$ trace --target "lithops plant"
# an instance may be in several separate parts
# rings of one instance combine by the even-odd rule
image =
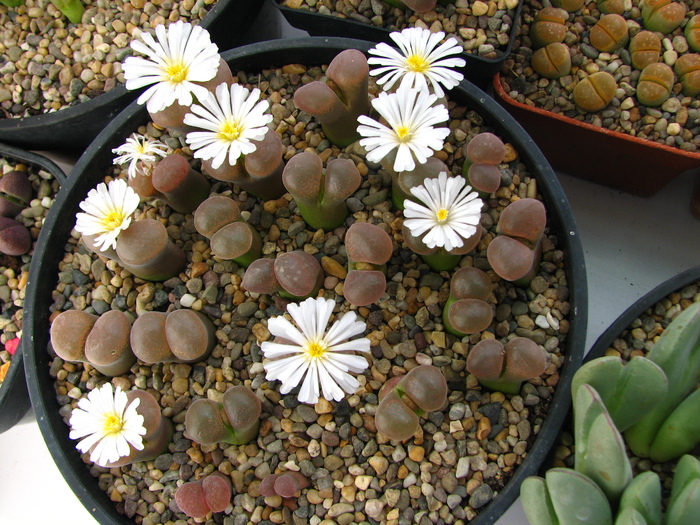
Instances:
[[[573,90],[573,97],[576,104],[581,110],[589,112],[595,112],[604,108],[611,102],[615,95],[617,88],[617,83],[612,75],[605,71],[598,71],[581,79],[576,85]]]
[[[626,11],[625,4],[624,0],[597,0],[596,4],[600,12],[607,14],[620,14],[620,15]]]
[[[149,364],[163,362],[171,362],[194,363],[204,360],[210,354],[216,343],[214,324],[207,316],[200,312],[187,309],[179,309],[168,313],[152,311],[143,312],[134,322],[131,330],[130,339],[132,350],[139,360]]]
[[[296,496],[306,487],[310,486],[310,480],[300,472],[292,471],[287,471],[282,473],[270,474],[266,476],[262,479],[259,487],[260,493],[263,497],[268,497],[279,496],[283,498],[291,498]]]
[[[166,228],[159,220],[144,218],[133,222],[118,237],[116,247],[116,260],[126,269],[139,278],[154,281],[164,281],[176,275],[185,268],[187,261],[185,252],[170,240]]]
[[[55,353],[65,361],[88,363],[104,375],[111,377],[122,375],[127,372],[135,362],[136,358],[130,347],[130,334],[131,324],[126,314],[117,310],[111,310],[99,317],[95,315],[79,310],[67,310],[59,314],[53,321],[50,328],[51,346]]]
[[[590,30],[589,38],[592,45],[601,52],[612,52],[622,47],[626,46],[629,41],[629,33],[626,20],[620,14],[604,14]]]
[[[419,418],[432,411],[439,410],[447,400],[447,383],[441,371],[432,365],[420,365],[410,370],[405,376],[396,376],[392,378],[383,385],[379,393],[379,403],[375,415],[375,423],[378,431],[390,439],[400,441],[408,439],[419,429],[420,422]]]
[[[331,230],[343,224],[348,214],[346,200],[355,192],[362,182],[361,176],[353,161],[349,159],[336,159],[329,161],[324,173],[322,160],[314,152],[301,152],[288,161],[282,176],[283,183],[288,192],[293,196],[299,212],[309,226],[315,229]]]
[[[209,195],[210,185],[207,179],[199,172],[192,169],[185,156],[174,154],[165,157],[157,163],[151,175],[151,183],[154,190],[158,192],[158,197],[171,206],[174,210],[184,214],[193,212]]]
[[[415,196],[411,194],[411,188],[423,185],[426,179],[437,178],[441,172],[447,173],[449,170],[445,163],[435,157],[430,157],[424,163],[416,165],[415,169],[396,173],[392,170],[392,200],[396,208],[401,210],[405,209],[404,201],[407,199],[416,200]]]
[[[343,293],[348,302],[356,306],[366,306],[379,300],[386,290],[386,284],[385,267],[393,252],[393,244],[389,235],[378,226],[370,223],[356,222],[346,231],[345,240],[348,258],[348,272],[344,281]]]
[[[294,94],[294,103],[300,110],[312,115],[320,122],[326,138],[340,147],[347,146],[359,138],[357,116],[369,113],[370,105],[368,91],[369,67],[365,55],[357,50],[349,49],[340,53],[331,61],[326,72],[327,82],[314,81],[297,89]]]
[[[662,62],[650,64],[643,69],[639,77],[636,92],[636,96],[640,103],[652,107],[660,106],[670,97],[674,83],[674,73],[670,66]]]
[[[540,376],[545,370],[548,363],[547,351],[530,339],[523,337],[516,337],[504,344],[494,339],[485,339],[476,344],[469,352],[467,359],[467,370],[476,377],[481,385],[490,390],[498,391],[508,394],[519,394],[522,382]]]
[[[219,194],[208,198],[200,204],[194,214],[194,225],[199,233],[210,239],[210,244],[213,255],[221,259],[232,260],[243,266],[248,266],[262,255],[262,240],[258,231],[246,222],[240,220],[240,207],[230,198]]]
[[[672,0],[645,0],[641,5],[641,12],[644,28],[648,30],[663,33],[669,33],[681,25],[684,19],[686,11],[686,7],[683,3]]]
[[[6,255],[17,256],[25,254],[31,249],[32,241],[31,235],[28,229],[22,224],[14,220],[7,217],[0,217],[0,251]]]
[[[696,15],[690,18],[684,27],[684,36],[688,44],[692,50],[696,52],[700,52],[700,15]]]
[[[26,173],[22,171],[13,170],[6,173],[0,177],[0,216],[4,217],[13,218],[29,205],[33,195],[31,183]]]
[[[483,271],[473,267],[464,267],[457,270],[451,279],[449,296],[443,308],[443,322],[445,326],[445,330],[459,337],[483,331],[490,325],[493,318],[492,308],[486,301],[492,293],[493,285],[488,275]]]
[[[155,397],[146,390],[131,390],[125,393],[128,401],[127,406],[138,400],[137,413],[144,418],[143,426],[146,431],[142,438],[143,449],[139,450],[129,444],[129,452],[116,461],[106,464],[107,468],[119,467],[142,461],[151,461],[166,451],[171,442],[174,429],[172,421],[162,415],[161,408]]]
[[[250,388],[242,385],[230,387],[222,396],[220,402],[209,399],[199,399],[193,402],[188,409],[185,416],[185,432],[188,438],[202,445],[211,445],[221,442],[237,445],[249,443],[257,436],[259,428],[261,408],[261,402]]]
[[[178,508],[189,517],[196,518],[206,518],[210,513],[223,512],[228,506],[231,500],[232,493],[231,486],[231,481],[229,477],[219,472],[214,472],[201,479],[187,482],[178,487],[174,495]]]
[[[533,46],[537,48],[543,47],[556,42],[563,42],[567,31],[566,22],[568,14],[565,10],[553,7],[544,7],[536,14],[529,33]]]
[[[283,297],[295,300],[299,300],[309,297],[315,296],[323,283],[324,274],[320,263],[314,256],[301,250],[278,254],[275,259],[263,258],[256,260],[247,268],[242,281],[242,287],[252,293],[269,294],[279,293]]]
[[[571,71],[571,57],[569,47],[562,43],[554,42],[536,50],[533,54],[531,61],[532,68],[543,77],[553,79],[557,79],[569,74]]]
[[[487,249],[487,258],[494,271],[502,278],[520,285],[527,285],[534,276],[541,253],[541,247],[540,242],[546,226],[546,212],[541,202],[536,199],[526,198],[512,202],[504,209],[500,217],[497,227],[499,235],[490,242]]]
[[[501,185],[501,171],[499,167],[505,156],[506,150],[504,143],[497,135],[487,132],[483,132],[476,135],[466,144],[466,158],[461,172],[466,178],[469,184],[483,196],[495,192]]]
[[[649,65],[658,62],[661,55],[662,48],[662,44],[658,35],[651,31],[643,30],[634,35],[631,39],[628,47],[633,66],[637,69],[642,70]]]
[[[681,83],[683,94],[687,96],[696,97],[700,92],[700,54],[695,53],[691,53],[680,56],[674,65],[674,70]]]

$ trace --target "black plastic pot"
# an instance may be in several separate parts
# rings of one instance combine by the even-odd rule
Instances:
[[[51,294],[56,282],[58,262],[63,258],[65,242],[70,234],[79,203],[85,197],[86,189],[102,181],[112,161],[111,149],[125,140],[138,126],[148,122],[149,117],[144,107],[132,104],[107,126],[76,164],[69,181],[62,190],[46,221],[29,278],[30,286],[25,317],[27,377],[31,395],[41,432],[58,467],[77,496],[100,523],[133,523],[118,513],[106,494],[101,491],[68,436],[68,429],[60,416],[54,388],[54,381],[49,374],[49,307],[52,303]],[[582,360],[585,340],[587,315],[587,297],[586,276],[582,248],[568,201],[554,173],[534,143],[517,123],[488,95],[471,84],[465,82],[449,93],[451,99],[476,111],[504,140],[513,144],[537,181],[538,189],[544,197],[550,218],[559,236],[560,247],[566,255],[567,276],[572,308],[566,346],[566,361],[561,371],[559,383],[547,416],[527,456],[508,484],[478,516],[472,523],[476,525],[491,525],[508,509],[518,496],[520,483],[526,477],[536,472],[559,432],[560,426],[569,406],[568,394],[571,377]],[[342,50],[353,48],[366,52],[374,44],[350,39],[313,37],[301,39],[269,41],[241,47],[222,54],[233,70],[260,69],[294,63],[309,65],[327,64]]]
[[[664,282],[640,298],[626,310],[600,335],[585,358],[585,362],[603,356],[605,352],[612,344],[629,326],[633,321],[661,300],[672,293],[700,280],[700,266],[696,266],[685,271]]]
[[[24,341],[21,341],[20,346],[10,362],[10,366],[4,381],[0,386],[0,434],[12,427],[26,414],[30,407],[30,398],[25,380],[23,354]],[[48,172],[62,184],[65,182],[66,177],[62,170],[52,161],[40,155],[0,143],[0,157],[14,161],[25,163]]]
[[[0,119],[0,141],[27,149],[48,150],[56,150],[81,153],[113,118],[137,97],[140,91],[129,91],[122,84],[112,90],[86,102],[57,111],[29,117]],[[262,0],[219,0],[205,17],[200,25],[208,29],[214,42],[223,50],[229,49],[244,42],[248,35],[247,31],[257,16],[262,6]],[[254,42],[259,37],[252,37]]]
[[[391,31],[387,29],[350,19],[346,19],[289,7],[282,5],[283,0],[273,0],[289,24],[298,29],[306,31],[313,36],[330,36],[359,39],[374,42],[385,42],[395,45],[389,36]],[[471,53],[462,53],[461,57],[465,59],[466,64],[463,70],[466,79],[483,88],[489,79],[499,72],[506,59],[511,52],[518,29],[523,0],[521,0],[515,10],[508,43],[504,49],[498,49],[499,56],[495,58],[485,58]]]

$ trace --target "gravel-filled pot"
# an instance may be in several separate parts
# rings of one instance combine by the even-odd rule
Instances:
[[[347,6],[352,14],[339,13],[327,14],[317,11],[320,4],[316,4],[316,10],[311,10],[302,2],[273,0],[291,26],[307,31],[311,36],[330,36],[354,38],[376,42],[392,42],[389,36],[391,32],[404,29],[391,23],[386,13],[394,8],[388,2],[380,1],[372,2],[371,8],[375,11],[385,13],[385,17],[374,15],[371,20],[356,11],[359,9],[368,9],[370,2],[360,2],[353,7]],[[461,55],[466,61],[464,72],[467,79],[482,87],[497,73],[511,52],[518,30],[520,15],[523,4],[522,0],[517,3],[514,9],[508,9],[507,13],[512,15],[508,28],[503,30],[502,42],[491,29],[490,41],[493,47],[482,56],[477,48],[466,51]],[[459,6],[459,15],[466,19],[455,24],[440,22],[440,28],[433,26],[442,15],[446,6],[440,2],[427,18],[431,23],[425,21],[425,14],[418,14],[409,10],[411,23],[404,26],[428,26],[432,30],[442,30],[449,34],[483,28],[478,19],[488,20],[490,15],[482,14],[478,16],[473,13],[473,2],[468,2],[468,7]],[[463,41],[465,46],[469,46],[470,38],[458,36],[458,40]],[[379,25],[374,25],[378,18],[384,22]],[[417,17],[421,18],[418,24],[414,22]],[[291,7],[300,3],[302,7]],[[440,17],[435,13],[440,10]],[[493,18],[496,22],[501,19]],[[484,6],[485,2],[478,2]]]
[[[663,282],[638,299],[610,324],[594,343],[584,359],[584,365],[590,366],[591,362],[604,358],[609,359],[620,357],[625,367],[634,357],[646,357],[672,322],[684,311],[700,301],[700,266],[694,266]],[[651,472],[659,475],[663,505],[659,504],[659,513],[663,507],[668,516],[667,504],[680,456],[664,461],[658,461],[646,456],[638,456],[631,450],[626,434],[621,432],[622,438],[633,476]],[[575,450],[585,450],[585,447],[576,447],[574,436],[574,415],[572,410],[567,417],[556,447],[554,447],[545,461],[538,475],[544,477],[549,469],[575,469]],[[645,501],[650,505],[655,505],[653,492]],[[532,501],[524,503],[526,510],[530,507],[536,508]],[[622,513],[622,507],[618,509],[611,504],[613,512]],[[566,492],[560,492],[561,502],[567,496]],[[694,455],[697,453],[697,447],[686,454]],[[591,433],[591,439],[595,439],[597,434]],[[647,382],[646,387],[652,388]]]
[[[397,245],[389,265],[387,293],[376,303],[357,309],[361,316],[371,319],[368,329],[375,359],[383,363],[372,370],[372,377],[359,378],[367,385],[365,390],[337,403],[323,403],[325,409],[312,414],[318,407],[300,406],[294,395],[280,396],[274,391],[266,395],[263,391],[277,389],[272,383],[261,390],[263,377],[260,372],[249,373],[252,366],[261,371],[258,335],[266,339],[265,319],[270,315],[282,315],[285,302],[265,295],[250,297],[240,289],[229,288],[235,298],[229,297],[220,289],[213,304],[202,295],[205,291],[191,286],[189,290],[181,279],[178,293],[157,282],[154,297],[163,299],[164,305],[153,304],[147,308],[175,308],[183,306],[185,298],[182,292],[203,307],[203,312],[216,314],[217,334],[230,334],[230,350],[223,347],[214,350],[210,361],[196,365],[190,370],[200,378],[184,378],[188,391],[180,403],[177,416],[170,407],[165,414],[176,419],[175,438],[179,444],[171,451],[187,463],[185,456],[180,453],[186,450],[205,464],[213,455],[223,459],[220,453],[207,448],[205,455],[182,434],[181,418],[191,392],[200,391],[206,395],[197,381],[206,381],[205,376],[198,375],[209,365],[211,372],[222,374],[223,384],[227,375],[238,384],[242,382],[256,389],[263,404],[263,421],[261,435],[245,448],[248,452],[260,455],[258,459],[252,458],[253,463],[236,461],[237,456],[231,456],[231,461],[216,462],[232,476],[235,490],[232,503],[221,517],[224,523],[247,523],[252,513],[283,523],[306,523],[314,515],[331,519],[336,513],[351,514],[350,510],[370,517],[373,523],[385,523],[387,519],[399,519],[398,510],[388,503],[390,497],[409,498],[407,507],[402,510],[402,519],[421,519],[420,512],[427,516],[428,509],[419,508],[421,495],[415,482],[420,464],[430,482],[422,482],[426,492],[431,483],[438,492],[462,495],[450,500],[452,508],[431,496],[429,501],[456,520],[473,518],[472,523],[482,525],[494,523],[509,507],[517,497],[521,480],[537,471],[559,431],[563,416],[568,410],[568,391],[570,378],[582,360],[587,314],[587,292],[583,254],[574,220],[566,198],[552,170],[533,142],[516,122],[490,97],[470,83],[464,82],[447,94],[448,98],[456,104],[453,108],[457,119],[470,119],[471,125],[490,130],[512,146],[511,168],[529,172],[526,179],[516,181],[524,192],[529,187],[539,195],[547,208],[549,254],[541,267],[557,275],[556,281],[562,301],[566,303],[566,318],[561,320],[560,332],[546,332],[529,318],[528,301],[534,301],[538,294],[531,289],[512,290],[513,300],[526,309],[521,314],[522,327],[518,327],[513,315],[504,320],[503,328],[539,334],[553,346],[552,357],[553,363],[546,374],[546,379],[538,378],[534,383],[523,386],[523,395],[531,399],[542,395],[542,403],[531,411],[522,407],[522,398],[516,395],[521,412],[530,416],[533,421],[523,422],[520,428],[527,431],[527,438],[521,441],[523,446],[527,443],[527,451],[520,456],[510,456],[515,464],[499,466],[494,462],[490,470],[499,472],[497,479],[487,480],[497,488],[493,490],[484,480],[482,472],[469,481],[455,477],[455,467],[460,458],[466,457],[467,441],[471,441],[463,429],[456,439],[451,435],[449,416],[452,420],[454,430],[461,425],[467,409],[467,401],[461,402],[470,391],[476,408],[483,401],[488,403],[491,398],[479,389],[474,378],[465,389],[466,374],[464,367],[466,348],[479,340],[479,335],[461,340],[446,335],[439,326],[439,314],[430,314],[428,309],[419,302],[416,306],[421,313],[414,315],[396,308],[396,294],[404,285],[414,290],[407,290],[407,301],[425,301],[429,295],[438,301],[446,299],[448,273],[432,272],[415,257]],[[42,232],[41,243],[30,277],[29,307],[25,321],[27,368],[27,378],[41,431],[53,456],[66,480],[79,498],[100,523],[133,523],[132,515],[139,520],[156,510],[149,502],[134,500],[141,491],[137,488],[133,496],[115,504],[110,498],[120,500],[112,488],[107,488],[104,483],[110,475],[104,469],[87,466],[68,435],[65,417],[71,401],[66,389],[71,388],[71,395],[77,395],[86,386],[80,379],[82,365],[72,368],[74,384],[56,383],[56,373],[62,364],[48,353],[50,317],[55,306],[57,276],[64,257],[86,260],[87,254],[79,247],[75,252],[77,238],[71,236],[75,213],[88,188],[100,183],[112,168],[111,149],[119,145],[134,131],[157,132],[150,123],[145,108],[133,104],[117,117],[98,137],[76,164],[71,179],[59,196],[47,222],[49,226]],[[278,130],[287,142],[286,150],[291,159],[296,152],[294,144],[304,141],[304,145],[313,144],[321,137],[313,137],[319,130],[309,119],[306,130],[312,135],[297,136],[290,142],[289,132],[301,122],[301,114],[287,114],[291,109],[290,91],[316,74],[320,79],[322,70],[316,66],[327,64],[341,51],[352,48],[366,52],[373,44],[349,39],[313,37],[304,39],[273,41],[243,46],[222,54],[239,82],[260,87],[265,92],[274,84],[276,102],[272,110],[279,120]],[[441,367],[448,376],[448,384],[453,391],[450,405],[451,417],[446,407],[433,418],[423,421],[423,441],[398,444],[379,437],[373,423],[375,387],[391,374],[391,367],[413,360],[417,362],[431,362]],[[330,253],[332,232],[314,231],[302,224],[291,233],[292,225],[300,221],[291,213],[284,222],[284,216],[276,213],[275,206],[289,208],[291,200],[274,200],[264,203],[234,188],[234,193],[246,203],[251,217],[267,213],[282,235],[277,239],[282,243],[303,243],[306,253]],[[297,499],[286,500],[290,508],[270,507],[270,499],[263,499],[257,491],[256,469],[260,475],[290,462],[294,463],[297,459],[311,479],[311,487],[303,490]],[[371,222],[381,217],[396,225],[401,212],[391,212],[391,201],[387,178],[381,176],[381,169],[373,165],[368,166],[358,159],[359,165],[369,170],[355,200],[360,203],[348,219],[350,223],[360,218]],[[188,478],[205,465],[193,464],[180,469],[172,462],[170,471],[166,466],[172,456],[161,455],[157,465],[170,472],[160,485],[165,486],[157,496],[165,499],[153,503],[172,519],[182,518],[171,496],[182,475]],[[331,297],[345,310],[351,307],[343,301],[337,277],[326,275],[323,293]],[[467,482],[472,493],[480,485],[488,495],[478,506],[470,507],[469,501],[475,502],[467,492]],[[409,491],[397,478],[397,469],[391,463],[404,462],[404,479],[414,480],[415,487]],[[147,474],[156,464],[143,462],[140,475],[130,467],[122,467],[130,479]],[[234,282],[244,272],[235,266],[228,266],[229,277]],[[307,427],[303,418],[294,424],[289,417],[297,418],[300,413],[317,422]],[[267,228],[263,233],[266,248],[274,253],[276,244],[267,242],[269,233]],[[395,309],[395,314],[385,316],[393,319],[390,329],[382,309]],[[408,282],[401,272],[401,264],[409,264],[403,271],[413,270]],[[177,143],[177,135],[168,137],[166,133],[160,137],[168,143]],[[296,425],[289,433],[280,431],[280,424]],[[444,442],[439,450],[434,450],[434,435]],[[327,448],[327,455],[319,455],[318,446],[311,448],[323,441],[322,448]],[[440,450],[448,457],[439,473],[437,463],[442,464]],[[494,394],[493,400],[511,404],[503,396]],[[419,279],[425,296],[417,297]],[[476,432],[476,426],[473,418],[470,422],[469,432]],[[447,479],[454,484],[451,491],[444,488]],[[90,267],[104,267],[94,258]],[[138,364],[134,368],[137,373],[148,368]],[[354,158],[340,150],[332,149],[334,153]],[[152,485],[146,481],[139,481],[145,489]],[[83,301],[72,294],[68,301]],[[547,289],[546,278],[537,281]],[[444,157],[449,165],[452,161],[446,151]],[[184,273],[180,276],[192,285],[191,280]],[[214,182],[213,187],[222,190],[222,184]],[[234,449],[229,447],[224,454],[233,454]],[[495,207],[498,199],[493,195],[491,201]],[[360,480],[353,481],[360,472],[364,472]],[[265,467],[265,461],[273,461],[274,465]],[[172,388],[167,378],[168,386],[160,385],[164,389]],[[402,262],[399,253],[403,253],[406,260]],[[163,390],[163,400],[170,395]],[[232,365],[227,369],[222,360]],[[486,417],[476,412],[477,419]],[[324,414],[322,423],[317,414]],[[195,160],[191,166],[200,167]],[[479,451],[486,457],[485,448]],[[64,379],[66,372],[58,372]],[[315,432],[321,430],[325,438]],[[98,482],[94,475],[98,475],[102,481]],[[485,459],[481,468],[487,468]],[[553,252],[559,254],[552,260]],[[256,227],[263,228],[256,220]],[[325,431],[321,424],[328,424]],[[365,508],[365,501],[372,502]]]
[[[3,346],[4,357],[10,360],[0,359],[0,364],[9,365],[4,378],[0,383],[0,433],[9,429],[25,415],[30,407],[30,399],[25,379],[22,347],[24,343],[20,342],[14,354],[10,356]],[[0,143],[0,158],[9,166],[13,168],[19,165],[25,166],[35,179],[38,188],[40,180],[46,180],[48,185],[55,183],[56,189],[65,182],[65,175],[59,166],[46,157],[11,146]],[[21,322],[22,305],[24,298],[24,292],[20,290],[21,295],[15,301],[11,296],[1,302],[3,313],[3,328],[13,325],[15,332],[22,327]],[[22,280],[22,273],[28,271],[32,251],[28,255],[20,256],[12,256],[4,254],[0,254],[2,268],[13,272],[15,280]],[[3,275],[6,285],[8,280],[7,275]],[[16,292],[19,286],[15,286]]]
[[[28,149],[47,150],[65,150],[81,153],[104,127],[138,95],[140,91],[128,91],[123,84],[118,84],[111,89],[97,94],[91,94],[89,99],[74,103],[57,111],[44,112],[30,116],[13,117],[8,111],[0,122],[0,141]],[[262,3],[258,0],[219,0],[201,20],[201,25],[209,31],[212,41],[216,43],[222,51],[240,44],[259,13]],[[114,20],[104,20],[104,15],[96,15],[99,2],[94,2],[85,11],[83,23],[79,24],[87,31],[97,31],[103,46],[110,47],[100,35],[112,28]],[[64,42],[50,44],[56,47],[54,66],[66,69],[65,62],[58,53]],[[47,72],[46,80],[52,79],[49,85],[40,84],[45,91],[59,81],[58,72]],[[39,37],[33,45],[41,51],[47,51],[49,44],[44,45],[41,35],[31,35]],[[129,8],[144,7],[145,2],[134,2],[133,6],[127,1]],[[151,15],[158,10],[153,4],[149,3]],[[43,58],[38,64],[39,70],[46,64]],[[8,60],[4,67],[17,68]],[[15,47],[28,45],[19,40]],[[80,81],[80,74],[73,73],[74,79]],[[120,42],[112,47],[124,45]],[[131,37],[125,32],[120,34]],[[148,15],[144,14],[148,23]],[[116,49],[123,50],[123,46]]]

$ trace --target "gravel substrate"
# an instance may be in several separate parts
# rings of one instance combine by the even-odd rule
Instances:
[[[612,343],[604,354],[608,356],[619,356],[625,363],[636,356],[645,356],[651,349],[655,342],[665,329],[678,314],[693,303],[700,302],[700,280],[671,293],[648,309],[633,321]],[[634,475],[651,470],[657,473],[661,479],[664,498],[668,497],[673,479],[673,474],[677,460],[660,463],[655,462],[648,458],[641,458],[634,455],[628,450]],[[573,438],[571,432],[563,432],[560,438],[560,444],[556,449],[553,467],[559,467],[563,466],[573,468],[575,458],[573,447]]]
[[[23,5],[10,8],[0,4],[0,118],[22,117],[51,112],[86,101],[112,89],[124,81],[121,62],[132,53],[129,44],[140,32],[162,23],[182,20],[194,23],[201,21],[216,0],[115,0],[81,0],[86,9],[81,24],[73,24],[48,0],[27,0]]]
[[[394,7],[382,0],[282,0],[282,6],[345,18],[394,31],[399,31],[407,27],[420,27],[434,32],[443,31],[449,36],[455,37],[462,45],[465,52],[489,59],[495,59],[501,57],[509,42],[513,24],[518,22],[514,18],[515,10],[521,0],[458,0],[445,6],[438,3],[432,11],[417,13],[409,9],[402,9]]]
[[[537,1],[526,2],[522,10],[520,39],[514,46],[501,71],[501,80],[509,96],[522,103],[540,108],[598,126],[688,151],[697,151],[700,146],[700,101],[695,97],[683,96],[677,74],[671,97],[659,107],[645,107],[634,97],[640,72],[632,67],[629,51],[624,49],[611,53],[598,52],[589,42],[589,30],[601,16],[594,2],[586,2],[581,10],[569,16],[565,42],[569,47],[572,59],[572,73],[554,81],[541,77],[531,68],[531,58],[534,50],[529,35],[530,26],[540,9],[552,5],[546,0],[541,3]],[[583,113],[573,102],[572,91],[580,79],[597,71],[606,71],[612,74],[618,85],[615,97],[605,109],[594,113]],[[679,56],[691,52],[683,33],[684,22],[671,34],[663,35],[661,60],[672,67]],[[632,9],[622,15],[627,19],[631,37],[643,27],[638,0],[632,0]],[[682,2],[687,4],[686,21],[697,13],[697,2]]]
[[[494,321],[485,332],[459,339],[445,332],[441,318],[452,272],[435,272],[404,246],[401,235],[402,215],[391,205],[390,176],[358,154],[353,145],[343,150],[329,144],[315,120],[293,107],[293,89],[323,75],[323,69],[291,65],[257,74],[237,72],[238,83],[258,87],[272,103],[273,125],[282,136],[286,159],[303,150],[314,149],[324,161],[337,157],[352,158],[364,178],[361,187],[348,202],[351,213],[344,226],[327,232],[308,229],[289,194],[266,203],[226,183],[212,181],[212,193],[231,195],[240,205],[245,219],[262,233],[265,257],[299,248],[321,259],[325,274],[321,295],[336,300],[336,314],[352,309],[367,323],[366,337],[371,340],[371,368],[359,376],[361,390],[338,403],[321,400],[314,406],[299,404],[294,392],[281,396],[278,383],[265,381],[260,344],[271,337],[266,325],[269,318],[283,314],[286,302],[276,296],[251,294],[240,287],[244,270],[232,262],[213,259],[207,239],[195,232],[192,215],[179,214],[159,202],[143,203],[136,216],[162,219],[171,238],[188,253],[187,271],[162,283],[143,282],[115,264],[87,252],[75,232],[67,244],[51,306],[51,319],[71,307],[98,314],[117,308],[134,317],[143,311],[191,308],[207,314],[216,325],[218,343],[207,361],[195,364],[135,364],[129,373],[111,381],[124,389],[145,388],[154,394],[177,430],[167,452],[151,461],[110,469],[90,465],[90,471],[120,511],[139,523],[186,523],[172,496],[178,485],[217,470],[231,477],[235,494],[228,510],[214,516],[214,522],[234,525],[251,523],[322,524],[462,524],[473,518],[508,481],[540,429],[559,378],[569,324],[569,295],[563,255],[552,227],[547,227],[539,272],[528,288],[518,288],[491,273],[485,255],[501,210],[515,198],[538,197],[537,185],[511,146],[503,165],[502,187],[485,204],[481,222],[487,232],[476,250],[461,261],[488,271],[495,285],[489,301],[495,309]],[[434,364],[445,374],[450,390],[445,408],[428,414],[416,436],[403,443],[390,442],[375,431],[374,418],[379,388],[386,380],[421,364]],[[249,385],[262,401],[262,421],[258,440],[243,446],[227,445],[201,446],[183,437],[185,411],[193,400],[205,397],[218,400],[228,387],[239,384]],[[516,335],[530,337],[547,350],[551,362],[542,376],[524,384],[518,396],[485,392],[465,369],[468,348],[483,338],[507,339]],[[370,221],[388,232],[396,245],[387,270],[388,288],[376,305],[354,308],[342,299],[347,259],[342,237],[354,221]],[[107,379],[91,367],[53,359],[51,369],[65,422],[78,400]],[[450,104],[450,134],[439,156],[459,174],[468,138],[487,129],[477,112]],[[262,498],[258,487],[267,473],[299,470],[312,481],[297,499]],[[182,137],[166,133],[150,124],[138,129],[190,157]],[[113,167],[106,177],[126,175]]]
[[[34,251],[34,245],[47,214],[59,189],[59,182],[47,171],[38,169],[31,165],[0,157],[0,174],[15,170],[28,172],[33,191],[34,198],[27,207],[14,219],[28,227],[34,242],[31,249],[27,254],[20,256],[11,256],[0,253],[0,328],[3,332],[0,336],[0,366],[9,364],[13,356],[4,348],[7,342],[21,336],[23,313],[23,307],[31,257]],[[0,372],[0,388],[4,374]]]

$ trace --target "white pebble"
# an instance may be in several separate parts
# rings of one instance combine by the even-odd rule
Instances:
[[[184,294],[180,299],[180,303],[182,307],[186,308],[190,308],[194,303],[196,299],[195,295],[189,294]]]

